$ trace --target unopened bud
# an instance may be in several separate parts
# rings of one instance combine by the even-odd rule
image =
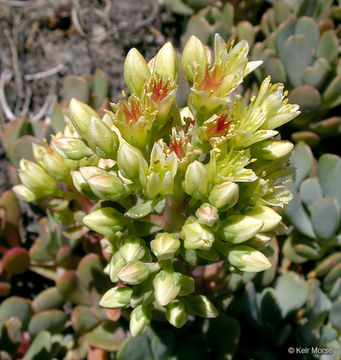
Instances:
[[[148,266],[143,263],[144,262],[138,261],[133,261],[128,264],[122,268],[118,274],[118,278],[125,283],[131,285],[135,285],[140,283],[146,280],[148,277],[150,273]]]
[[[95,153],[102,158],[111,158],[116,156],[117,151],[119,143],[118,137],[116,133],[109,128],[98,116],[91,116],[87,133],[87,140],[90,147]]]
[[[43,167],[44,167],[43,160],[44,155],[47,153],[48,153],[48,151],[47,147],[37,144],[33,143],[32,146],[32,150],[34,159],[38,162],[37,163]]]
[[[189,309],[193,314],[206,318],[214,318],[218,316],[218,312],[214,305],[210,302],[206,296],[200,295],[194,295],[192,296],[188,296],[184,299]]]
[[[153,284],[155,293],[155,297],[157,302],[160,306],[164,306],[170,303],[174,299],[175,299],[179,292],[181,287],[180,283],[181,273],[172,272],[171,270],[163,270],[158,273],[154,279]]]
[[[175,300],[174,300],[167,306],[167,310],[165,314],[167,321],[175,327],[180,328],[187,322],[188,316],[185,305],[182,301],[181,301],[177,299]]]
[[[246,211],[247,216],[251,216],[256,219],[264,222],[264,224],[262,228],[261,229],[262,232],[267,232],[272,230],[276,228],[280,223],[282,219],[282,217],[276,212],[271,208],[263,205],[258,205]]]
[[[49,175],[38,165],[28,160],[22,159],[20,163],[19,177],[24,186],[25,186],[34,193],[38,195],[40,199],[42,197],[47,197],[53,195],[57,190],[56,183],[54,179]]]
[[[142,259],[146,253],[146,249],[144,240],[136,236],[132,235],[127,235],[123,240],[121,243],[119,251],[127,263],[128,262],[129,262]]]
[[[53,137],[51,141],[51,147],[61,156],[66,159],[79,160],[85,157],[89,157],[89,156],[93,155],[93,151],[79,138],[69,137]]]
[[[152,250],[156,257],[160,260],[168,260],[173,259],[176,255],[180,247],[180,242],[174,234],[170,234],[165,232],[166,233],[160,233],[156,235],[155,239],[150,242],[150,245]]]
[[[268,235],[268,234],[263,233],[259,233],[245,243],[245,245],[249,246],[258,250],[262,250],[272,239],[273,237]]]
[[[147,64],[144,58],[141,54],[136,48],[132,48],[128,53],[125,59],[124,64],[124,80],[131,94],[135,93],[140,96],[144,85],[146,81],[150,78],[151,74]]]
[[[91,199],[94,199],[95,197],[93,193],[90,188],[90,187],[81,174],[80,171],[72,171],[71,174],[71,178],[72,176],[73,183],[77,191],[83,195]]]
[[[158,52],[155,57],[153,65],[153,74],[157,74],[161,76],[163,81],[166,82],[170,78],[177,80],[178,76],[178,60],[177,55],[173,46],[170,42],[167,42]]]
[[[130,322],[129,327],[132,337],[135,337],[139,335],[150,325],[151,317],[151,313],[149,308],[150,307],[141,305],[137,307],[131,312],[130,318]]]
[[[205,226],[196,221],[196,222],[189,223],[185,224],[182,228],[181,236],[184,241],[184,247],[187,249],[197,249],[206,250],[210,249],[214,241],[214,236],[210,230]]]
[[[117,282],[118,280],[118,274],[121,270],[126,264],[126,263],[119,251],[112,255],[109,265],[108,274],[110,276],[110,280],[113,282]]]
[[[43,161],[44,167],[49,174],[55,179],[58,181],[65,181],[69,176],[70,171],[64,159],[57,154],[55,153],[51,153],[47,152],[43,157]]]
[[[185,179],[182,185],[185,192],[190,195],[194,198],[200,198],[207,193],[208,189],[208,174],[207,170],[204,165],[200,162],[196,160],[195,162],[190,163],[186,170]]]
[[[108,200],[112,200],[114,201],[119,200],[126,196],[127,194],[126,188],[125,188],[123,183],[115,173],[107,173],[104,169],[100,174],[94,175],[87,178],[87,182],[90,187],[92,191],[98,198]],[[80,168],[81,175],[83,175],[82,170],[85,168]]]
[[[252,150],[253,154],[258,158],[269,160],[276,160],[285,157],[290,154],[294,146],[290,141],[284,140],[266,140],[253,145]]]
[[[17,185],[13,187],[13,190],[18,197],[23,200],[27,202],[33,202],[37,201],[39,197],[33,192],[25,186],[23,185]]]
[[[136,307],[140,305],[147,305],[154,301],[154,290],[152,281],[146,281],[133,287],[133,291],[132,296],[130,301],[131,307],[135,308]]]
[[[222,239],[229,242],[234,243],[240,243],[249,240],[261,230],[265,222],[250,216],[242,215],[230,215],[226,220],[222,221],[220,226],[219,233]]]
[[[132,293],[132,289],[127,287],[114,287],[106,292],[102,297],[99,302],[100,307],[109,308],[115,309],[122,308],[129,306]]]
[[[207,53],[204,45],[196,36],[192,35],[186,43],[182,53],[181,66],[186,78],[190,85],[192,85],[194,80],[194,75],[196,70],[196,66],[199,66],[200,70],[204,73],[208,64]]]
[[[196,212],[196,216],[198,219],[199,223],[206,225],[211,227],[212,226],[216,223],[219,218],[219,216],[217,208],[208,203],[204,203],[198,208]]]
[[[140,150],[125,142],[121,143],[117,156],[117,162],[118,166],[122,172],[127,177],[132,180],[138,180],[140,177],[140,171],[145,174],[147,171],[148,165],[142,154]]]
[[[98,117],[97,113],[88,105],[80,101],[75,98],[72,98],[69,105],[69,112],[71,120],[79,135],[85,139],[87,139],[87,135],[90,122],[90,118],[93,116]]]
[[[125,217],[119,212],[113,208],[108,207],[98,209],[87,215],[83,218],[83,222],[87,227],[96,232],[101,234],[105,237],[109,239],[113,237],[117,231],[119,231],[123,229],[127,221]]]
[[[258,272],[266,270],[271,267],[271,263],[267,257],[262,253],[250,247],[243,245],[239,245],[232,248],[227,251],[226,257],[230,264],[236,268],[241,271],[250,272]]]
[[[239,188],[237,184],[232,182],[225,182],[223,183],[215,186],[212,190],[209,195],[209,202],[217,208],[221,208],[225,206],[228,208],[232,208],[237,202],[239,197]]]

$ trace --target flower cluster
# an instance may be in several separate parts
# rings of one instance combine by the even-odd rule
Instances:
[[[182,53],[181,67],[191,88],[186,107],[180,111],[175,102],[178,78],[178,58],[171,44],[165,44],[148,64],[136,48],[129,51],[124,64],[124,78],[131,95],[116,104],[101,118],[88,106],[75,99],[70,102],[70,120],[63,134],[57,134],[48,146],[35,146],[34,152],[37,164],[22,160],[19,172],[22,183],[13,190],[26,201],[44,200],[52,196],[59,198],[66,196],[65,187],[92,200],[92,210],[81,220],[89,229],[103,236],[101,243],[110,260],[105,271],[116,285],[101,297],[100,305],[106,308],[133,308],[130,319],[130,332],[135,337],[148,326],[155,311],[162,314],[172,326],[181,327],[186,323],[189,313],[205,317],[217,317],[218,311],[206,296],[197,293],[192,271],[195,266],[224,261],[230,271],[260,272],[269,268],[271,263],[263,251],[269,241],[284,228],[281,218],[273,208],[284,205],[290,198],[286,183],[292,170],[288,161],[293,146],[290,142],[279,139],[275,129],[299,115],[298,106],[288,104],[282,84],[270,84],[270,77],[264,80],[257,95],[248,104],[238,92],[244,78],[260,65],[260,61],[248,62],[248,44],[244,41],[227,46],[220,36],[216,34],[213,54],[194,36],[189,39]]]

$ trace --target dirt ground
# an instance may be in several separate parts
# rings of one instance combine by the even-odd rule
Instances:
[[[54,96],[60,97],[60,83],[63,76],[70,74],[79,75],[93,72],[97,66],[106,73],[109,79],[111,99],[116,101],[123,86],[122,71],[124,57],[130,47],[135,46],[147,57],[151,57],[155,51],[166,40],[161,31],[162,24],[172,21],[170,15],[162,10],[157,0],[72,0],[0,0],[0,68],[1,72],[0,85],[0,97],[3,121],[27,113],[31,119],[44,118]]]
[[[135,45],[147,58],[151,58],[159,47],[169,38],[174,38],[171,33],[176,26],[174,17],[160,7],[159,0],[0,0],[0,120],[2,124],[25,114],[32,120],[41,120],[47,116],[54,101],[62,98],[61,81],[67,74],[80,75],[93,72],[98,66],[108,76],[110,99],[115,102],[120,96],[120,91],[124,86],[122,73],[124,57],[129,49]],[[6,172],[7,164],[3,150],[0,145],[0,192],[10,186]]]

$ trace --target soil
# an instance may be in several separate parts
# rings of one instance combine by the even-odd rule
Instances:
[[[49,94],[61,97],[60,82],[64,76],[70,74],[79,75],[93,72],[98,66],[106,73],[109,79],[111,100],[117,100],[123,87],[122,68],[125,55],[129,48],[135,46],[149,59],[166,39],[161,33],[162,23],[170,20],[172,16],[160,8],[157,0],[84,0],[80,1],[62,0],[55,2],[47,0],[1,0],[0,5],[0,66],[2,74],[6,71],[12,75],[4,90],[9,109],[16,116],[21,115],[23,107],[31,118],[42,114],[41,118],[46,115],[48,108],[46,103]],[[9,117],[2,105],[3,118]],[[3,79],[0,87],[4,88]]]

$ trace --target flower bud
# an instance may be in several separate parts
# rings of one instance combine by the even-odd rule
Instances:
[[[32,150],[34,159],[35,159],[40,166],[44,167],[43,158],[46,153],[48,153],[48,151],[47,147],[33,143],[32,146]]]
[[[208,64],[207,53],[204,45],[196,36],[192,35],[186,43],[182,53],[181,66],[186,78],[190,85],[192,85],[194,80],[195,70],[197,65],[201,71],[205,72],[206,68]]]
[[[153,74],[159,74],[164,82],[168,81],[169,78],[174,79],[177,81],[178,77],[178,60],[177,55],[173,46],[170,42],[167,42],[158,52],[154,60],[153,67]]]
[[[146,249],[145,245],[144,240],[136,236],[132,235],[127,235],[123,240],[121,243],[119,251],[127,263],[128,262],[129,262],[142,259],[146,253]]]
[[[52,177],[58,181],[65,181],[69,176],[69,169],[66,163],[65,159],[64,159],[57,154],[47,152],[43,157],[43,165],[46,170]]]
[[[120,170],[122,171],[123,175],[127,177],[132,180],[136,180],[140,179],[140,175],[143,176],[147,171],[148,165],[141,152],[141,151],[125,142],[123,144],[122,141],[118,151],[117,158],[117,163]],[[141,171],[144,174],[140,174]]]
[[[263,205],[258,205],[251,208],[246,211],[246,215],[250,216],[256,219],[264,222],[264,224],[262,228],[261,229],[262,232],[268,232],[274,230],[280,223],[282,219],[282,217],[276,212],[271,208]]]
[[[155,239],[150,242],[150,246],[152,250],[156,257],[160,260],[169,260],[173,259],[176,255],[180,247],[180,242],[176,237],[174,234],[170,234],[166,232],[162,233],[160,233],[156,235]]]
[[[118,274],[121,270],[126,264],[126,263],[119,251],[112,255],[109,265],[108,274],[110,276],[110,280],[113,282],[117,282],[118,280]]]
[[[185,296],[189,295],[194,292],[195,288],[195,283],[193,278],[189,276],[185,275],[182,275],[180,280],[180,284],[181,288],[179,294],[179,296]]]
[[[106,292],[102,297],[99,302],[100,307],[109,308],[115,309],[122,308],[129,306],[132,293],[132,289],[127,287],[114,287]]]
[[[61,156],[66,159],[79,160],[85,157],[88,157],[94,154],[91,149],[85,145],[85,143],[80,138],[68,137],[53,137],[51,141],[51,147]]]
[[[267,234],[263,233],[259,233],[245,243],[245,245],[249,246],[258,250],[262,250],[272,239],[273,237]]]
[[[130,318],[130,322],[129,327],[132,337],[135,337],[139,335],[150,325],[151,317],[151,313],[149,308],[150,307],[141,305],[137,307],[131,312]]]
[[[17,185],[13,187],[13,190],[18,197],[23,200],[27,202],[34,202],[38,200],[38,196],[24,185]]]
[[[160,306],[164,306],[170,303],[174,299],[175,299],[179,292],[181,287],[180,282],[181,274],[174,272],[170,270],[163,270],[158,273],[154,279],[153,284],[155,293],[155,297],[157,302]]]
[[[165,314],[167,321],[175,327],[180,328],[187,322],[188,316],[185,305],[182,301],[181,301],[177,299],[175,300],[174,300],[167,306],[167,310]]]
[[[39,198],[44,197],[52,196],[57,190],[56,183],[54,179],[49,175],[38,165],[28,160],[22,159],[20,163],[19,177],[24,186],[25,186],[34,193],[38,195]]]
[[[127,191],[122,182],[119,178],[115,173],[108,173],[103,170],[103,173],[91,176],[87,180],[88,185],[92,191],[98,198],[107,200],[111,200],[115,201],[121,199],[127,195]],[[80,170],[80,171],[82,175],[82,170]]]
[[[262,253],[250,247],[243,245],[239,245],[230,249],[229,248],[225,255],[230,264],[236,268],[241,271],[250,272],[258,272],[266,270],[271,267],[271,263],[267,257]]]
[[[206,296],[200,295],[195,295],[191,296],[188,296],[184,299],[186,304],[191,312],[196,315],[206,318],[214,318],[218,316],[218,312],[214,305],[210,302]]]
[[[75,98],[72,98],[69,105],[69,112],[72,123],[81,137],[87,140],[87,135],[91,116],[98,117],[97,113],[88,105],[80,101]]]
[[[143,263],[144,262],[138,261],[133,261],[128,264],[122,268],[118,274],[118,278],[125,283],[131,285],[135,285],[140,283],[146,280],[148,277],[150,273],[148,266]]]
[[[198,199],[207,194],[208,188],[208,177],[209,179],[208,173],[204,165],[204,164],[196,160],[194,162],[190,163],[186,170],[185,179],[182,185],[185,192],[190,195],[194,198]]]
[[[87,133],[87,140],[90,147],[97,155],[103,158],[115,157],[118,148],[119,142],[117,134],[113,131],[97,116],[91,116]]]
[[[197,217],[200,224],[206,225],[211,227],[212,226],[216,223],[219,218],[219,216],[217,208],[216,208],[210,204],[206,203],[203,203],[200,208],[197,209],[196,213],[196,217]]]
[[[75,187],[78,192],[87,197],[91,199],[94,199],[95,197],[88,184],[85,180],[80,172],[81,171],[72,171],[71,174],[72,180]]]
[[[132,296],[130,300],[131,307],[135,308],[136,307],[140,305],[147,305],[154,301],[154,292],[153,285],[152,281],[146,281],[133,287],[133,291]]]
[[[132,48],[128,53],[125,59],[124,64],[124,80],[131,94],[135,93],[140,96],[144,85],[146,81],[150,78],[151,74],[147,64],[144,58],[141,54],[136,48]]]
[[[237,202],[239,198],[239,188],[237,184],[232,182],[224,182],[224,183],[214,186],[212,190],[209,195],[209,202],[217,208],[221,208],[225,206],[227,206],[227,208],[232,208]]]
[[[275,160],[280,159],[289,155],[292,150],[294,146],[290,141],[282,140],[266,140],[255,144],[252,148],[252,152],[255,157],[267,160]]]
[[[222,221],[219,230],[219,234],[224,241],[226,241],[237,244],[246,241],[250,239],[260,231],[264,225],[263,221],[250,216],[242,215],[230,215],[226,220]]]
[[[119,231],[123,229],[127,221],[125,217],[119,212],[113,208],[109,207],[104,207],[106,208],[101,208],[94,211],[87,215],[83,218],[83,222],[86,226],[92,230],[101,234],[105,237],[109,239],[113,237],[117,231]]]
[[[182,228],[181,237],[184,241],[184,247],[187,249],[197,249],[206,250],[210,249],[214,241],[214,236],[206,226],[201,224],[198,221],[190,223],[185,224]]]

